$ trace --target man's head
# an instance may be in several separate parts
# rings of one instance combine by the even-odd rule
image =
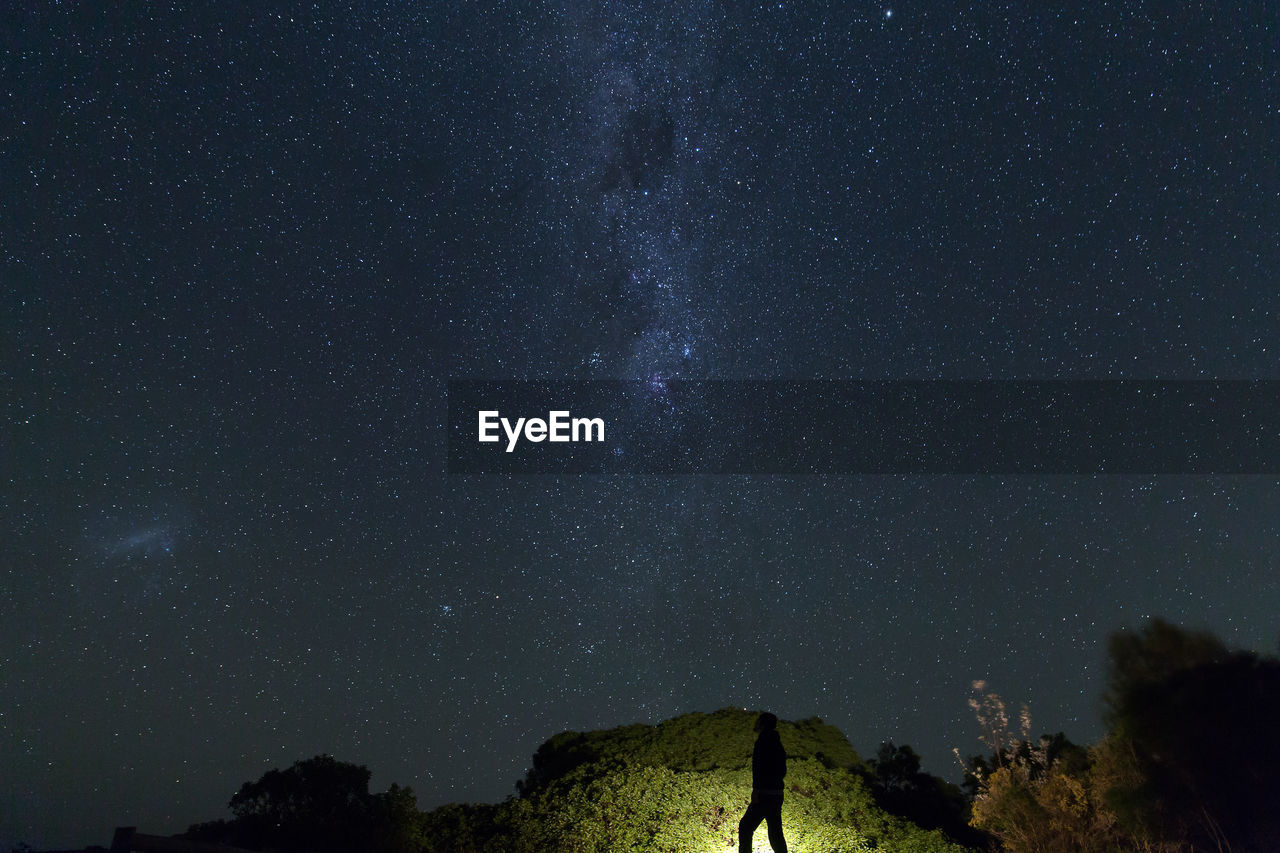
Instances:
[[[764,712],[759,715],[755,723],[754,728],[755,732],[763,732],[775,730],[777,725],[778,719],[774,714],[768,712]]]

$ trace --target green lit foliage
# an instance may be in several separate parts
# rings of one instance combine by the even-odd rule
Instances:
[[[607,731],[559,734],[538,749],[531,772],[519,785],[521,796],[493,808],[490,825],[471,828],[485,839],[482,845],[458,836],[459,817],[456,805],[428,814],[423,824],[428,851],[484,849],[496,853],[625,853],[631,851],[694,853],[737,850],[737,824],[749,800],[753,713],[727,708],[713,714],[688,714],[655,726],[633,725]],[[963,850],[940,833],[926,831],[879,808],[869,787],[867,767],[838,730],[814,718],[796,723],[780,722],[779,731],[789,757],[783,820],[790,848],[797,853],[878,850],[906,853],[952,853]],[[758,833],[757,849],[768,849],[763,829]]]
[[[497,814],[503,806],[488,805],[456,804],[442,806],[421,816],[418,826],[425,851],[438,851],[452,853],[481,853],[492,848],[492,843],[499,830]]]
[[[755,735],[752,730],[756,713],[727,708],[713,713],[690,713],[653,726],[637,724],[588,733],[566,732],[555,736],[543,744],[534,755],[532,769],[517,787],[521,793],[533,792],[548,781],[561,778],[579,766],[590,765],[598,771],[611,767],[653,766],[688,771],[701,771],[722,768],[748,768]],[[783,721],[779,730],[790,757],[813,757],[832,767],[860,769],[866,766],[840,732],[815,717],[794,723]]]

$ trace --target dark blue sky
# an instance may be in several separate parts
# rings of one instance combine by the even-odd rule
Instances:
[[[604,3],[584,4],[292,4],[21,4],[0,14],[0,373],[3,406],[0,507],[0,843],[103,844],[118,823],[164,833],[219,816],[239,783],[323,751],[371,767],[375,786],[411,784],[423,805],[505,797],[549,735],[740,704],[834,723],[867,755],[884,739],[914,744],[932,771],[955,775],[950,749],[980,750],[966,704],[973,678],[1032,708],[1037,728],[1095,737],[1107,632],[1156,616],[1218,632],[1229,644],[1274,651],[1280,610],[1280,491],[1274,477],[463,477],[444,473],[447,379],[1280,379],[1276,12],[1272,4],[1083,4],[1048,12],[991,4]]]

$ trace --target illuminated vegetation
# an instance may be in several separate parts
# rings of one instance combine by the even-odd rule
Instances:
[[[712,714],[689,714],[654,726],[634,725],[601,732],[558,734],[536,752],[533,768],[520,784],[520,797],[492,807],[447,806],[425,815],[422,834],[428,851],[502,851],[506,853],[614,851],[668,851],[672,853],[737,850],[737,823],[750,797],[750,760],[755,713],[728,708]],[[937,831],[928,831],[880,809],[872,792],[869,769],[838,730],[814,718],[796,723],[781,722],[778,729],[790,757],[783,818],[789,845],[795,853],[874,850],[922,853],[966,850]],[[769,850],[762,832],[756,842],[758,850]]]

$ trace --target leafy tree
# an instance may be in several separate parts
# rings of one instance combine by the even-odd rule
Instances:
[[[195,825],[188,830],[187,837],[285,853],[349,853],[353,851],[377,851],[381,853],[408,853],[421,847],[416,801],[411,790],[394,784],[384,795],[369,794],[370,771],[365,767],[335,760],[332,756],[323,755],[297,762],[286,770],[272,769],[255,782],[245,782],[228,804],[235,819]]]
[[[980,696],[972,702],[992,756],[971,765],[975,789],[972,823],[998,836],[1009,851],[1163,851],[1167,853],[1228,850],[1243,853],[1280,850],[1280,777],[1275,772],[1280,760],[1280,660],[1229,649],[1209,633],[1188,631],[1156,619],[1138,633],[1113,633],[1110,642],[1111,665],[1106,697],[1108,736],[1085,751],[1060,737],[1031,742],[1029,714],[1023,712],[1020,732],[1011,731],[1003,702],[978,682]]]
[[[480,853],[495,848],[493,843],[500,830],[496,815],[500,807],[488,804],[478,805],[454,803],[442,806],[422,816],[419,824],[424,853]]]
[[[984,833],[976,832],[969,826],[970,812],[969,802],[959,787],[922,771],[920,756],[908,745],[896,746],[892,742],[881,744],[876,758],[870,762],[872,772],[871,785],[880,806],[891,813],[908,819],[925,829],[940,829],[956,840],[971,846],[985,846],[989,839]]]
[[[367,849],[381,853],[415,853],[423,849],[424,841],[421,813],[417,807],[416,797],[411,788],[403,787],[393,783],[385,793],[371,796],[371,824],[369,828]]]
[[[1118,829],[1116,817],[1093,780],[1091,752],[1072,743],[1062,733],[1031,740],[1031,714],[1025,705],[1019,713],[1019,729],[1011,730],[1005,704],[998,694],[987,692],[985,682],[974,682],[978,696],[970,702],[983,729],[982,739],[992,750],[991,757],[974,761],[969,768],[974,791],[971,824],[997,837],[1009,853],[1100,853],[1104,851],[1145,850],[1149,848],[1130,845],[1131,840]]]
[[[1116,631],[1109,636],[1108,647],[1110,665],[1105,702],[1109,709],[1108,722],[1115,724],[1136,691],[1165,681],[1179,672],[1228,659],[1232,654],[1220,640],[1208,632],[1187,630],[1158,618],[1152,620],[1141,632]]]
[[[1280,763],[1280,661],[1244,651],[1231,651],[1209,634],[1189,632],[1157,619],[1138,634],[1116,633],[1110,643],[1112,665],[1107,695],[1108,719],[1117,744],[1122,744],[1132,765],[1129,779],[1111,790],[1122,820],[1131,826],[1158,827],[1161,841],[1188,843],[1196,849],[1230,849],[1237,852],[1280,850],[1280,776],[1275,772]]]

